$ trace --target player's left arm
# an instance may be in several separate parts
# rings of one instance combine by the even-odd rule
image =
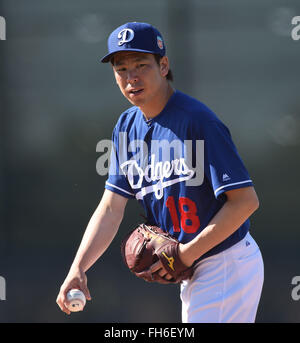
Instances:
[[[179,255],[183,263],[188,266],[192,265],[194,261],[201,257],[204,254],[227,238],[243,224],[259,207],[259,201],[253,186],[248,187],[230,190],[225,192],[227,200],[221,209],[216,214],[209,223],[206,228],[202,230],[198,236],[188,243],[179,245]]]

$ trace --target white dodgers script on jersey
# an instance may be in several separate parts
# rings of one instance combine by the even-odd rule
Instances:
[[[168,187],[176,183],[186,181],[190,179],[194,176],[194,171],[190,169],[185,162],[184,158],[175,159],[171,161],[157,162],[155,164],[155,154],[152,154],[150,164],[146,165],[144,169],[139,166],[136,160],[129,160],[121,164],[120,166],[123,172],[127,177],[132,189],[137,189],[141,188],[139,192],[135,193],[138,200],[143,198],[147,194],[154,192],[156,198],[160,200],[163,196],[163,191],[165,187]],[[143,180],[149,182],[157,181],[156,183],[148,186],[142,187]],[[179,176],[167,181],[172,175],[173,175]],[[134,176],[138,176],[135,182]]]

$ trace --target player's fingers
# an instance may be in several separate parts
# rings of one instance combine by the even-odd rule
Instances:
[[[57,298],[56,302],[61,310],[62,311],[69,315],[70,313],[69,309],[67,308],[65,303],[65,299],[63,295],[63,294],[60,293]]]
[[[87,278],[85,274],[83,272],[82,274],[78,280],[78,287],[84,294],[87,300],[91,300],[91,297],[90,292],[87,285]]]
[[[68,309],[67,304],[67,292],[72,288],[74,288],[73,283],[71,283],[65,282],[61,287],[56,301],[61,310],[67,314],[71,314],[71,311]]]
[[[87,300],[91,300],[91,297],[88,287],[84,285],[81,289],[81,290],[84,294]]]

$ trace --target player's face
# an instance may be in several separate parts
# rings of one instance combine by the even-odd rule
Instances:
[[[166,56],[162,58],[159,66],[156,61],[153,54],[136,52],[119,52],[114,55],[114,59],[113,68],[116,81],[123,95],[133,104],[140,107],[151,105],[151,102],[157,101],[157,97],[161,96],[161,90],[166,82],[166,76],[169,70],[168,60]]]

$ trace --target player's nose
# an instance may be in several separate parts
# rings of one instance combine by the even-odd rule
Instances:
[[[133,83],[137,82],[139,78],[138,77],[137,71],[135,70],[128,70],[127,73],[127,82],[129,83]]]

